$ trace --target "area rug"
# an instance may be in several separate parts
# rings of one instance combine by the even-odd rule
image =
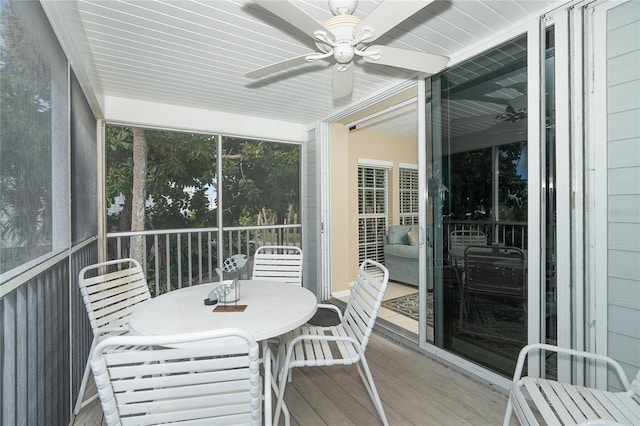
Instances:
[[[457,331],[462,334],[469,333],[490,340],[496,340],[510,342],[517,344],[526,344],[527,329],[526,324],[526,313],[522,304],[514,305],[508,305],[496,302],[492,303],[475,303],[472,299],[469,303],[469,316],[463,320],[462,327]]]
[[[387,300],[382,302],[382,306],[393,311],[417,321],[419,321],[419,294],[416,293],[411,294]],[[430,308],[427,311],[427,325],[433,325],[433,293],[427,293],[427,303]]]
[[[484,303],[469,299],[468,315],[463,318],[462,325],[457,320],[453,322],[454,334],[459,338],[491,353],[499,355],[504,359],[510,360],[509,365],[494,366],[492,367],[512,374],[519,351],[527,342],[527,314],[522,304],[515,304],[511,305],[498,302]]]
[[[338,315],[333,309],[322,308],[317,310],[316,314],[308,321],[309,324],[319,326],[325,327],[337,325],[340,321]]]

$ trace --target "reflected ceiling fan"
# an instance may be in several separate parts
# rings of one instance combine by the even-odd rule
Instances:
[[[375,40],[432,2],[432,0],[393,1],[389,0],[381,2],[374,10],[361,20],[353,14],[357,5],[357,0],[328,0],[329,8],[334,16],[322,24],[302,10],[291,1],[279,0],[253,0],[253,2],[294,26],[312,38],[315,42],[318,52],[296,57],[257,69],[246,74],[249,78],[261,78],[305,63],[333,57],[336,63],[333,67],[333,98],[337,99],[351,95],[353,87],[354,59],[361,57],[368,63],[379,64],[427,73],[434,74],[444,69],[449,61],[449,57],[414,50],[402,49],[379,45],[371,45]]]
[[[473,116],[452,120],[451,125],[455,127],[459,126],[484,127],[484,131],[494,129],[496,125],[504,122],[509,123],[526,122],[527,114],[527,94],[523,94],[513,99],[509,100],[504,112],[502,113],[487,114],[478,116]]]

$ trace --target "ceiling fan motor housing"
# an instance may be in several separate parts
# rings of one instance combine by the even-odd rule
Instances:
[[[316,41],[316,45],[322,52],[327,53],[333,49],[333,56],[338,63],[345,64],[351,62],[354,56],[355,42],[353,30],[360,21],[358,17],[347,15],[338,15],[326,21],[323,25],[326,28],[335,36],[334,42],[334,46],[327,45],[321,41]]]
[[[349,63],[353,59],[354,53],[354,48],[350,44],[345,42],[341,42],[334,47],[334,57],[337,62],[342,64]]]

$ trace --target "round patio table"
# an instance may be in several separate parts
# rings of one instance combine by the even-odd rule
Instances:
[[[179,334],[234,327],[243,329],[253,335],[256,340],[260,341],[279,336],[307,322],[317,311],[317,298],[312,292],[302,287],[279,282],[252,280],[240,280],[240,297],[236,305],[247,305],[243,312],[223,312],[218,306],[204,305],[204,300],[218,282],[197,285],[172,291],[141,303],[134,308],[129,321],[129,329],[132,334],[147,335]]]

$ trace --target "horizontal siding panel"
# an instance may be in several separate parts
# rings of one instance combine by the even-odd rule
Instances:
[[[640,281],[640,253],[636,252],[623,251],[609,250],[609,255],[608,265],[609,277],[614,277],[632,280]]]
[[[617,85],[623,83],[637,79],[640,74],[640,49],[612,59],[608,63],[608,68],[607,81],[609,86]]]
[[[640,368],[640,339],[634,338],[610,332],[608,342],[608,356],[612,357],[622,364],[626,364],[627,377],[631,380]]]
[[[608,167],[612,168],[636,166],[640,166],[640,137],[618,140],[609,142],[608,147]]]
[[[640,110],[631,110],[608,115],[608,134],[607,139],[610,141],[640,137]]]
[[[611,195],[635,195],[640,194],[640,167],[629,167],[627,168],[618,168],[609,170],[608,181],[608,193]]]
[[[610,195],[608,198],[608,220],[611,224],[613,222],[630,223],[640,223],[640,195]]]
[[[608,246],[610,250],[633,251],[640,252],[640,223],[633,224],[623,223],[609,223],[608,242]]]
[[[629,309],[635,309],[640,311],[640,281],[615,278],[609,278],[608,295],[608,301],[610,305],[625,307]]]
[[[631,23],[608,32],[607,43],[607,58],[613,58],[640,49],[640,40],[638,26],[635,22]]]
[[[609,87],[608,94],[608,100],[607,105],[609,114],[628,110],[636,110],[636,112],[640,117],[640,111],[637,111],[640,107],[640,80],[634,80]]]
[[[608,29],[613,30],[627,25],[640,20],[640,3],[636,0],[632,0],[617,7],[613,8],[608,11],[608,21],[607,23]]]
[[[619,306],[613,305],[610,302],[608,309],[608,319],[610,332],[634,339],[640,339],[640,327],[637,326],[640,324],[640,311]],[[636,284],[640,285],[640,281]]]

